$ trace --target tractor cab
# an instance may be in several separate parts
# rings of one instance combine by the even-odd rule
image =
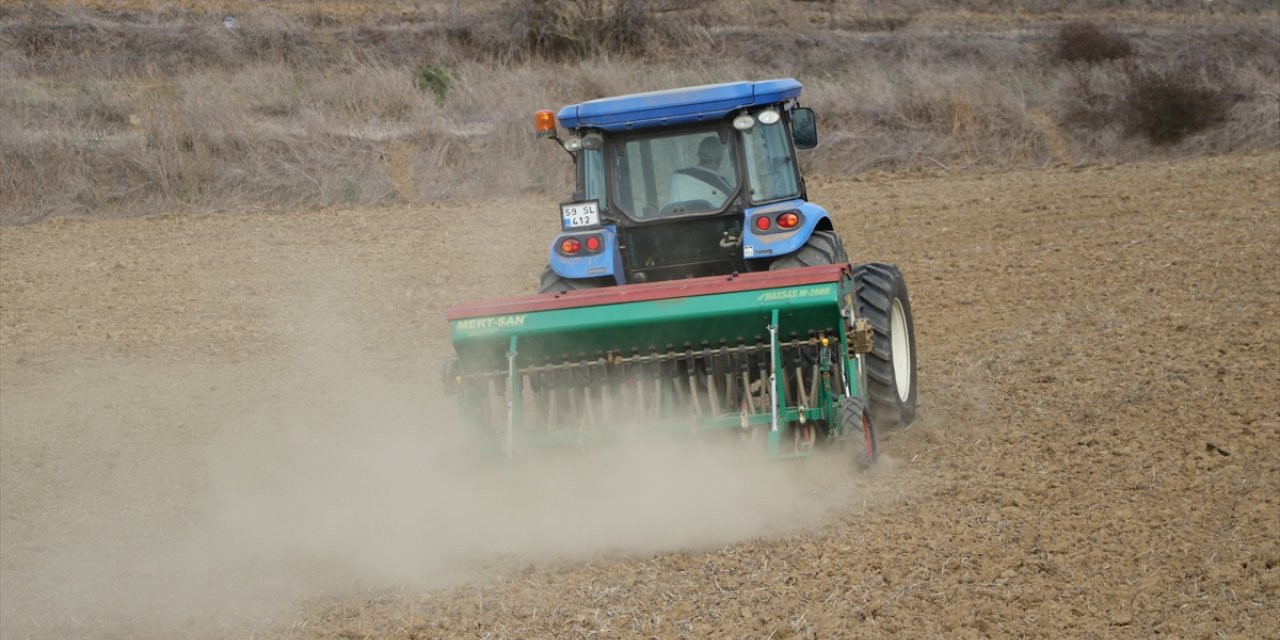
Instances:
[[[564,107],[556,116],[545,110],[536,115],[539,134],[559,142],[572,156],[577,170],[573,198],[562,205],[562,232],[553,244],[543,291],[676,279],[767,269],[773,258],[801,247],[814,229],[831,228],[824,210],[808,203],[794,150],[817,144],[812,111],[798,106],[801,85],[792,78],[759,82],[739,82],[609,98]],[[568,130],[561,138],[555,122]]]

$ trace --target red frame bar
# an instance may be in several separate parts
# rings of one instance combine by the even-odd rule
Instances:
[[[460,304],[446,310],[446,319],[450,321],[459,319],[636,302],[785,287],[839,281],[841,277],[853,273],[848,263],[781,270],[630,285],[523,296]]]

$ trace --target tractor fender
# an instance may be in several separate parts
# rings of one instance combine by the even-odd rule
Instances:
[[[744,214],[742,241],[743,258],[748,259],[770,259],[791,253],[803,247],[815,229],[832,229],[831,221],[826,210],[820,206],[800,199],[796,199],[745,209]],[[776,222],[777,216],[790,211],[798,213],[802,219],[795,228],[787,230],[778,229]],[[769,217],[771,221],[770,228],[762,232],[755,224],[759,217]]]
[[[561,277],[573,279],[611,277],[619,284],[623,284],[623,273],[616,226],[609,225],[598,228],[565,232],[557,234],[549,249],[549,263],[552,270]],[[584,250],[579,255],[569,256],[561,253],[556,249],[564,239],[577,238],[585,245],[587,236],[600,235],[603,240],[601,249],[593,254]]]

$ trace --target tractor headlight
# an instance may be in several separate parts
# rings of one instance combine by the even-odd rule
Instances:
[[[780,115],[778,111],[771,109],[760,112],[757,117],[760,123],[766,125],[771,125],[777,123],[780,119]]]
[[[743,115],[736,117],[733,121],[734,128],[740,131],[749,131],[755,126],[755,119],[749,115]]]
[[[563,147],[570,152],[577,152],[583,148],[583,140],[580,138],[575,136],[567,138],[563,142]]]

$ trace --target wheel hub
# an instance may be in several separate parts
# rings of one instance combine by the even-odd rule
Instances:
[[[900,400],[904,402],[909,398],[911,391],[911,364],[912,356],[906,317],[899,300],[895,298],[892,303],[890,325],[890,337],[892,344],[892,362],[897,393]]]

